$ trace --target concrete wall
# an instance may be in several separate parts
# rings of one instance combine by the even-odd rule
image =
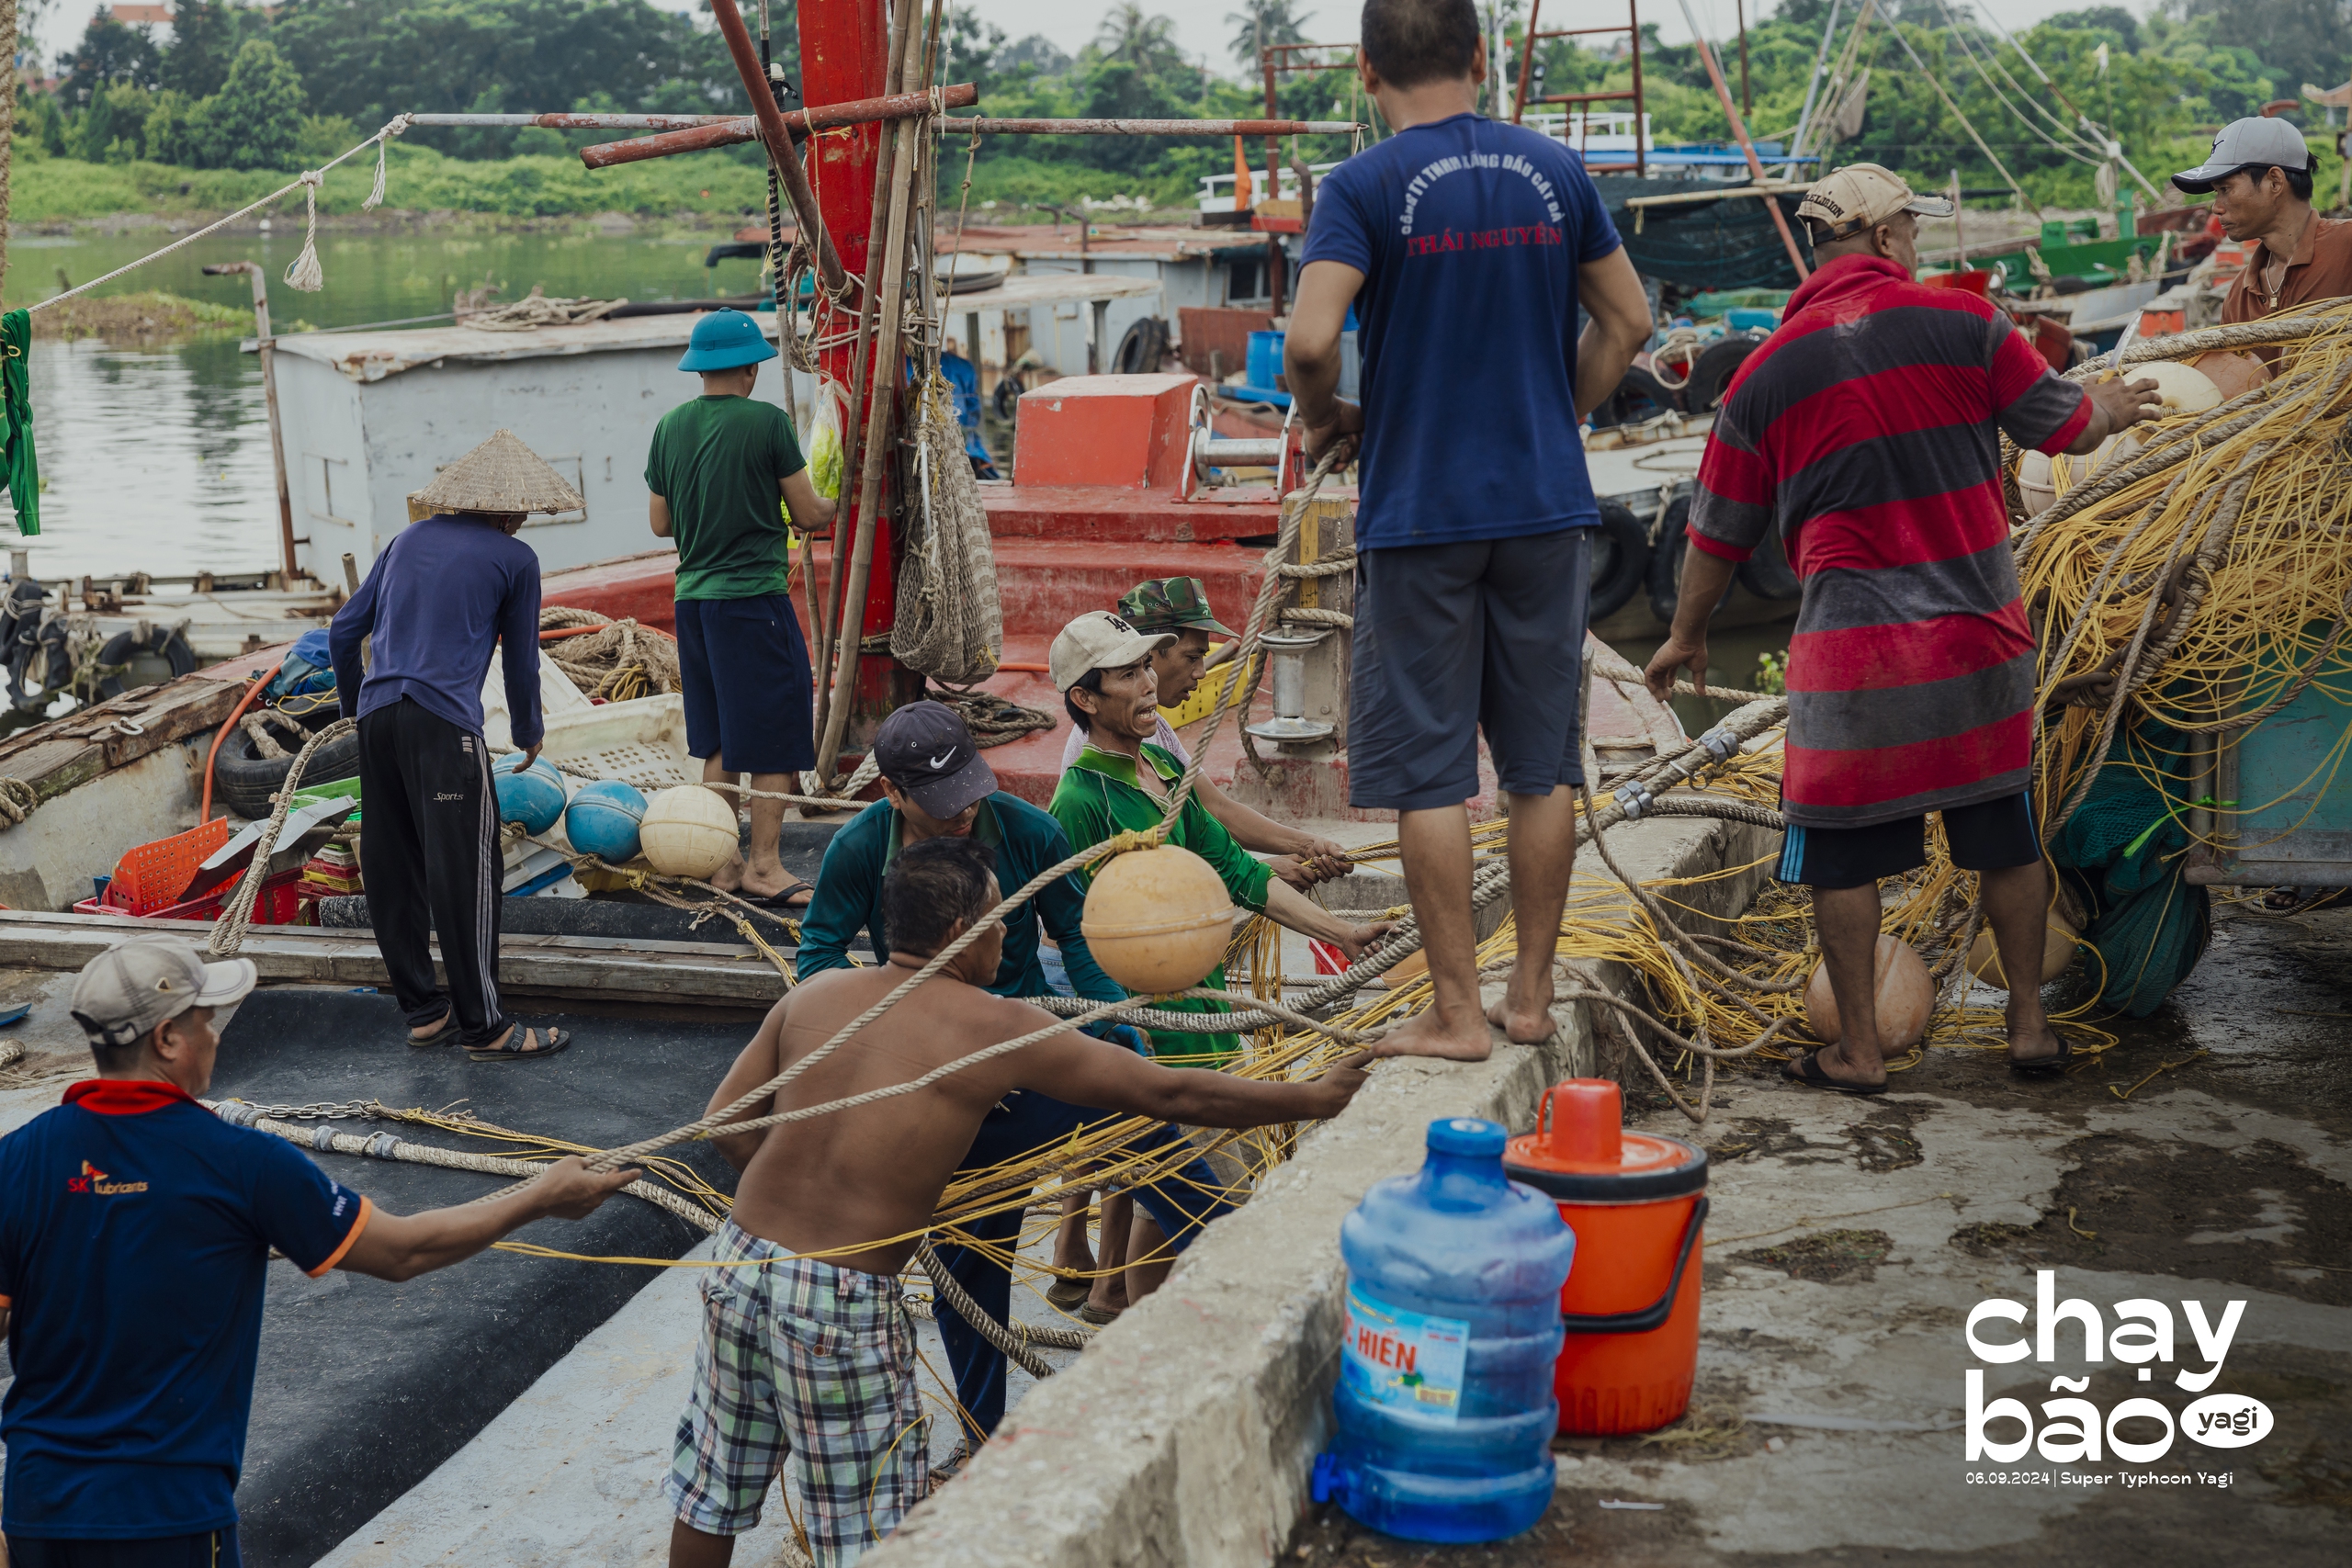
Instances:
[[[1285,1550],[1306,1507],[1311,1459],[1327,1439],[1343,1316],[1344,1272],[1337,1248],[1340,1222],[1374,1181],[1419,1168],[1430,1121],[1467,1114],[1529,1128],[1542,1089],[1562,1077],[1593,1073],[1597,1055],[1587,1005],[1556,1008],[1558,1032],[1541,1048],[1498,1043],[1485,1064],[1386,1060],[1344,1115],[1304,1135],[1297,1156],[1185,1255],[1164,1288],[1107,1329],[1069,1369],[1040,1386],[1018,1405],[964,1476],[923,1506],[866,1562],[876,1568],[1262,1568]],[[1754,829],[1677,818],[1612,830],[1611,846],[1630,876],[1700,874],[1758,859],[1770,835]],[[1677,895],[1714,913],[1733,913],[1753,897],[1753,874],[1680,889]],[[1586,982],[1628,987],[1631,978],[1604,965],[1580,970]]]

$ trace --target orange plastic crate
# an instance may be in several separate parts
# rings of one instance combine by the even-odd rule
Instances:
[[[224,816],[185,832],[134,848],[119,860],[107,889],[107,907],[125,913],[142,916],[175,904],[203,863],[231,838],[231,824]]]

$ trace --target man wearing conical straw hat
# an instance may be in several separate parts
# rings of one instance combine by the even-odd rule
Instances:
[[[497,983],[500,894],[499,815],[480,694],[494,646],[501,645],[514,742],[535,760],[544,733],[538,683],[539,565],[534,550],[513,536],[528,514],[580,509],[583,498],[509,431],[502,430],[439,474],[416,498],[435,512],[397,534],[335,617],[329,637],[343,715],[358,719],[363,809],[361,858],[371,923],[414,1048],[457,1043],[476,1061],[529,1061],[551,1056],[571,1043],[561,1032],[524,1029],[503,1012]],[[437,986],[428,938],[437,931],[449,986]],[[373,637],[363,671],[362,640]]]

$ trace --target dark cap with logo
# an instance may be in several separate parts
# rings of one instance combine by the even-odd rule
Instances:
[[[888,716],[875,736],[871,750],[881,775],[907,794],[925,814],[943,820],[954,818],[997,790],[997,778],[982,758],[963,719],[951,707],[927,699],[902,705]]]
[[[1142,581],[1118,601],[1118,613],[1140,631],[1154,632],[1199,628],[1230,637],[1237,634],[1216,618],[1210,610],[1204,583],[1195,577],[1173,577]]]

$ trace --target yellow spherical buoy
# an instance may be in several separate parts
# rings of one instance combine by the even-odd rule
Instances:
[[[1881,934],[1875,949],[1875,1007],[1882,1050],[1889,1054],[1905,1049],[1923,1038],[1937,988],[1927,967],[1912,946],[1890,935]],[[1815,1036],[1826,1043],[1837,1043],[1843,1034],[1826,961],[1817,964],[1804,996],[1807,1022]]]
[[[1232,901],[1218,874],[1201,857],[1176,845],[1165,845],[1117,854],[1097,871],[1086,898],[1081,926],[1090,952],[1102,970],[1130,992],[1162,995],[1195,986],[1220,963],[1232,933]]]
[[[2046,984],[2061,976],[2071,965],[2075,949],[2075,931],[2054,910],[2048,915],[2043,953],[2041,964],[2041,981]],[[1966,962],[1969,972],[1990,986],[2005,989],[2008,988],[1994,937],[1988,928],[1979,931],[1972,946]]]
[[[725,866],[740,844],[737,813],[710,790],[698,785],[681,785],[661,792],[647,807],[640,829],[641,852],[655,871],[666,875],[706,878]]]

